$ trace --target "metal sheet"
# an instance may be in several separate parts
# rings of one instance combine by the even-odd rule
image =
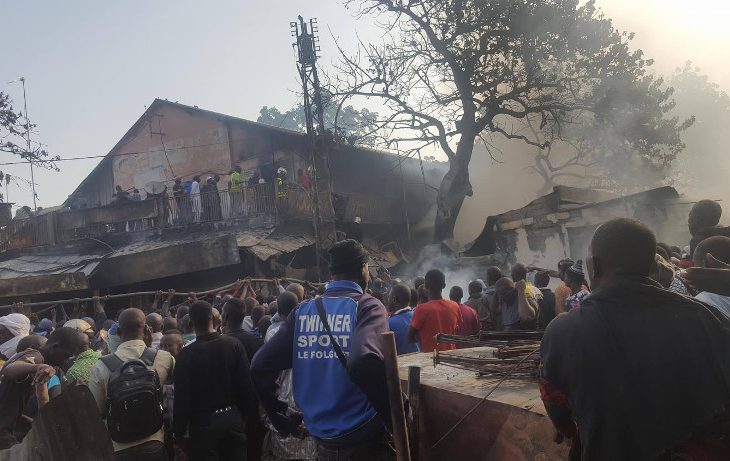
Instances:
[[[29,296],[41,294],[68,292],[89,289],[88,277],[83,272],[70,272],[72,273],[53,274],[49,274],[26,277],[20,277],[0,279],[0,293],[5,297]]]
[[[286,231],[276,230],[266,237],[260,240],[256,243],[245,248],[260,260],[265,261],[273,257],[292,252],[304,247],[312,245],[315,243],[314,235],[306,231]]]
[[[240,262],[239,253],[235,237],[232,233],[208,233],[194,235],[188,238],[166,241],[152,241],[140,242],[129,246],[104,259],[100,267],[93,275],[92,285],[96,287],[119,286],[221,267],[234,265]]]
[[[25,255],[3,261],[0,261],[0,279],[5,279],[43,275],[73,273],[80,272],[86,275],[90,275],[98,265],[103,256],[99,255],[86,255],[74,254],[72,255]]]
[[[237,245],[242,248],[248,248],[258,244],[274,232],[275,228],[268,228],[264,229],[248,229],[236,232]]]

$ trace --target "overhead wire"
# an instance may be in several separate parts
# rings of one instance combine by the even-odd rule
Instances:
[[[154,152],[166,152],[166,149],[152,149],[152,150],[133,152],[126,152],[110,154],[64,158],[53,160],[46,160],[52,163],[66,161],[82,160],[100,158],[130,155],[137,155],[148,154]],[[176,147],[171,147],[170,150],[180,150],[197,148],[223,144],[227,144],[227,142],[216,142],[205,144]],[[0,166],[9,165],[26,164],[31,163],[28,161],[19,161],[15,162],[8,162],[0,163]]]
[[[241,279],[231,283],[215,288],[203,291],[189,292],[176,292],[174,296],[185,297],[194,295],[199,296],[204,296],[212,294],[231,290],[241,283],[245,282],[254,283],[274,283],[278,280],[285,280],[292,283],[298,283],[302,285],[317,288],[325,284],[323,283],[311,282],[297,279],[284,277],[279,279],[257,278],[251,278]],[[56,304],[69,304],[93,301],[96,297],[88,297],[84,298],[76,298],[48,301],[21,303],[25,307],[43,307]],[[102,301],[148,295],[155,295],[159,291],[145,291],[139,292],[122,293],[102,296],[97,297]],[[0,310],[13,309],[17,304],[9,304],[7,305],[0,305]]]

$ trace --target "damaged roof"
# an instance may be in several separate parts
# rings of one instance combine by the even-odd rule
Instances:
[[[608,191],[578,188],[563,186],[555,186],[552,192],[536,199],[521,208],[496,215],[487,217],[485,225],[481,233],[474,241],[470,243],[462,254],[471,257],[487,255],[491,254],[495,251],[494,228],[501,229],[508,225],[523,227],[534,222],[534,218],[543,217],[557,213],[565,213],[566,218],[573,215],[570,213],[581,213],[577,210],[588,209],[592,207],[607,205],[616,202],[635,200],[648,203],[656,203],[679,198],[679,194],[673,187],[667,186],[660,187],[622,196]]]
[[[35,276],[40,275],[61,274],[79,272],[87,276],[91,274],[98,265],[103,257],[102,255],[74,254],[69,255],[25,255],[3,261],[0,262],[0,279]]]
[[[313,235],[310,231],[300,229],[296,230],[272,229],[265,230],[251,230],[241,231],[237,233],[237,238],[238,246],[245,249],[262,261],[266,261],[270,258],[293,252],[301,248],[314,245],[315,239]]]
[[[66,255],[25,255],[5,260],[0,262],[0,296],[5,297],[29,296],[57,292],[66,292],[89,289],[88,277],[95,271],[104,255],[74,254]]]

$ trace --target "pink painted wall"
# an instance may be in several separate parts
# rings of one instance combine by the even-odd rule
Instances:
[[[184,182],[196,175],[206,176],[216,174],[223,176],[229,174],[231,167],[230,155],[226,125],[210,115],[190,113],[183,108],[162,105],[139,129],[135,136],[119,149],[113,160],[113,172],[114,182],[126,190],[137,188],[142,192],[151,182],[165,182],[171,189],[174,176],[181,176]],[[124,155],[132,152],[141,152],[140,154]],[[157,133],[164,133],[163,137]]]

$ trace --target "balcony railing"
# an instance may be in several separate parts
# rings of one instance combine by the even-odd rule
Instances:
[[[171,196],[164,200],[163,221],[168,226],[182,226],[194,223],[223,221],[262,215],[273,215],[277,213],[277,206],[274,187],[268,184],[254,185],[239,191],[214,191],[191,195],[183,194]]]
[[[0,251],[61,243],[107,234],[139,231],[157,228],[182,227],[197,223],[231,221],[258,216],[276,216],[283,219],[292,218],[311,220],[314,214],[314,192],[295,185],[276,186],[272,184],[260,184],[246,187],[239,191],[205,191],[200,194],[191,195],[185,194],[150,197],[143,201],[123,201],[101,207],[75,210],[63,210],[25,219],[14,219],[7,226],[0,228]],[[325,192],[320,192],[319,198],[321,218],[330,221],[335,219],[348,221],[360,216],[364,223],[402,223],[402,217],[394,201],[375,196],[352,194],[333,194],[335,199]]]
[[[52,221],[50,214],[42,216],[11,220],[8,224],[0,229],[0,251],[52,244],[53,240],[50,224]]]

